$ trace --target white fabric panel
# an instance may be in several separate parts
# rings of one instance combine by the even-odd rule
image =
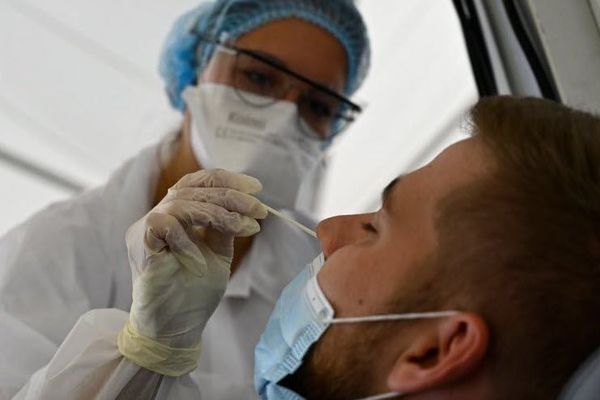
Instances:
[[[90,18],[78,20],[83,23],[96,19],[96,25],[104,23],[106,31],[112,32],[114,45],[121,42],[120,38],[134,35],[143,42],[143,35],[139,35],[126,24],[117,27],[105,22],[113,19],[107,14],[117,12],[102,1],[77,5],[61,6],[59,1],[30,3],[19,0],[0,3],[0,47],[4,53],[0,63],[0,91],[2,99],[46,131],[36,133],[50,138],[55,150],[66,153],[93,178],[88,181],[90,185],[103,181],[110,170],[141,147],[157,139],[148,135],[149,127],[163,119],[169,111],[160,80],[155,72],[161,40],[155,40],[147,48],[155,62],[140,69],[116,53],[108,43],[104,45],[88,38],[88,32],[80,34],[75,28],[65,25],[39,9],[38,5],[55,6],[56,15],[70,15],[67,10],[77,8]],[[105,7],[104,15],[99,16],[94,8]],[[139,16],[128,13],[131,23]],[[168,27],[170,22],[166,20],[160,25]],[[131,44],[132,49],[145,47]]]
[[[0,236],[12,227],[22,222],[28,216],[44,207],[49,203],[67,198],[71,194],[64,190],[45,184],[35,177],[26,174],[10,165],[0,161],[0,183],[2,186],[2,196],[0,208]]]
[[[142,147],[156,140],[179,117],[168,106],[157,71],[158,54],[163,40],[175,17],[195,5],[196,1],[144,2],[128,2],[110,1],[80,2],[68,0],[2,0],[0,7],[0,148],[15,156],[87,187],[95,186],[106,179],[111,170]],[[69,191],[10,167],[3,161],[0,165],[0,183],[5,189],[0,199],[0,234],[44,205],[70,195]]]
[[[126,1],[116,0],[88,1],[83,3],[78,0],[9,0],[13,3],[28,4],[60,24],[64,30],[69,30],[76,34],[73,44],[83,43],[94,46],[83,50],[102,57],[101,63],[114,63],[123,73],[129,72],[131,80],[148,85],[161,86],[156,74],[158,51],[174,20],[182,13],[198,5],[200,0],[181,0],[159,1],[131,0]],[[153,86],[150,90],[155,91]]]
[[[50,185],[36,177],[26,173],[10,164],[0,159],[0,184],[2,188],[0,199],[0,236],[10,228],[21,222],[28,216],[51,202],[69,197],[72,193],[65,189]],[[87,177],[81,171],[73,160],[64,153],[53,151],[48,142],[52,140],[44,135],[37,135],[31,130],[25,129],[14,123],[6,114],[7,108],[0,97],[0,148],[22,158],[27,161],[38,162],[51,171],[69,171],[69,177],[74,181],[84,181]],[[16,117],[13,112],[12,116]]]
[[[590,0],[590,2],[596,21],[596,23],[599,29],[600,29],[600,0]]]
[[[83,160],[77,160],[70,153],[55,145],[54,136],[43,126],[39,125],[17,110],[0,98],[0,148],[27,162],[38,165],[44,169],[61,175],[75,183],[85,183],[95,179],[94,175],[79,167]]]

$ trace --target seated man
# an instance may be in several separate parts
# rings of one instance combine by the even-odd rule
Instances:
[[[285,288],[256,350],[255,386],[262,399],[346,399],[369,398],[447,399],[555,399],[572,373],[600,343],[600,119],[544,100],[503,97],[481,100],[471,112],[473,136],[448,148],[427,166],[393,181],[383,193],[383,207],[376,213],[335,217],[321,222],[317,230],[325,257],[319,257]],[[255,219],[263,216],[259,205],[248,193],[257,188],[249,178],[221,172],[219,180],[189,177],[172,191],[172,199],[183,186],[228,186],[229,199],[207,204],[207,196],[186,196],[201,201],[186,208],[161,205],[131,229],[127,238],[134,275],[134,298],[131,314],[109,310],[95,311],[81,318],[49,366],[33,377],[29,393],[44,398],[102,393],[106,398],[149,390],[156,398],[209,397],[191,372],[199,356],[200,333],[225,288],[228,263],[231,259],[230,241],[236,234],[251,234],[258,229]],[[95,326],[94,313],[115,312],[112,326]]]

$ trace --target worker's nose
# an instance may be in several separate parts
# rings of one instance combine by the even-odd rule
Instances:
[[[302,96],[302,91],[299,87],[291,86],[286,92],[284,96],[280,100],[288,101],[293,103],[298,104]]]
[[[317,227],[317,234],[319,238],[324,255],[326,258],[342,247],[355,243],[363,239],[367,233],[363,227],[362,223],[371,222],[373,213],[361,214],[338,216],[326,219],[320,222]]]

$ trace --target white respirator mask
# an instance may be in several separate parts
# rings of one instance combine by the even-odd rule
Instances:
[[[260,180],[263,185],[263,191],[256,197],[276,208],[294,209],[298,191],[306,174],[316,166],[323,156],[322,143],[305,135],[298,125],[298,112],[296,104],[288,101],[279,101],[264,107],[252,107],[242,100],[234,88],[222,84],[203,82],[197,86],[186,88],[182,94],[192,118],[191,129],[191,144],[194,155],[204,169],[222,168],[234,172],[247,174]],[[262,97],[251,93],[244,93],[245,98]]]

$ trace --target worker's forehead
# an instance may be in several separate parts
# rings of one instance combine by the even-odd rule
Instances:
[[[345,81],[347,68],[347,62],[345,49],[339,40],[326,30],[316,25],[297,18],[290,18],[270,22],[238,38],[236,45],[245,49],[258,52],[307,77],[323,84],[335,90],[341,90]]]

